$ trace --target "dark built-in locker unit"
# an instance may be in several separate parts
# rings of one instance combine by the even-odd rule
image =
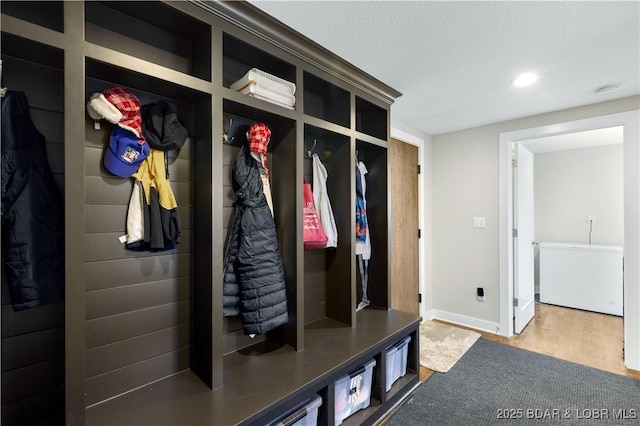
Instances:
[[[372,382],[370,406],[344,420],[344,425],[373,424],[419,383],[419,316],[390,309],[390,217],[388,183],[391,178],[387,155],[391,105],[399,93],[245,2],[171,1],[1,2],[3,85],[26,94],[35,126],[45,135],[49,162],[65,202],[65,302],[14,313],[2,278],[2,424],[134,425],[267,424],[317,393],[323,399],[318,413],[319,425],[334,424],[334,381],[372,359],[376,361]],[[182,228],[182,240],[175,249],[159,252],[129,252],[118,239],[126,232],[126,216],[133,180],[110,175],[101,161],[113,126],[103,119],[98,130],[85,109],[90,95],[118,85],[134,93],[144,105],[163,99],[173,105],[189,132],[183,149],[169,153],[170,185],[176,197]],[[290,322],[268,334],[251,338],[244,335],[239,318],[222,316],[222,273],[224,249],[233,215],[234,195],[229,171],[250,123],[262,121],[273,131],[269,149],[269,165],[279,246],[285,274]],[[311,149],[320,156],[330,175],[327,184],[338,232],[338,248],[304,251],[302,242],[303,178],[312,183]],[[367,164],[367,206],[373,251],[369,274],[369,307],[356,313],[359,297],[355,245],[355,165],[358,158]],[[229,86],[254,67],[296,84],[296,107],[292,110],[232,91]],[[385,393],[386,348],[402,340],[410,335],[406,373]]]

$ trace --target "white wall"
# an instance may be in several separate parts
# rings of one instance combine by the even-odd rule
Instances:
[[[617,144],[600,147],[534,154],[534,163],[535,240],[541,241],[589,244],[589,215],[595,215],[596,219],[591,234],[591,243],[624,246],[624,211],[623,144]]]
[[[640,105],[640,95],[627,98],[518,119],[495,124],[440,135],[432,136],[432,179],[433,271],[432,286],[433,301],[430,315],[469,326],[495,331],[500,322],[499,293],[500,288],[499,217],[499,133],[629,111],[638,110]],[[486,229],[476,229],[472,227],[473,216],[486,216]],[[486,301],[478,302],[475,296],[475,289],[478,285],[485,287]]]

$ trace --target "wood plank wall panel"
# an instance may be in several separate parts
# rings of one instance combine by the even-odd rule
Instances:
[[[188,368],[189,366],[189,348],[183,348],[174,352],[168,353],[113,371],[108,374],[104,374],[87,379],[85,388],[86,392],[86,402],[88,406],[95,404],[108,398],[139,387]]]
[[[193,192],[192,148],[190,138],[179,152],[173,151],[168,154],[170,184],[178,204],[182,235],[181,241],[174,249],[156,252],[127,250],[118,238],[126,233],[126,216],[134,179],[113,176],[103,166],[104,150],[109,141],[111,125],[103,121],[100,130],[94,130],[92,121],[87,119],[85,149],[85,252],[86,402],[88,406],[188,368],[191,342],[191,315],[193,231],[192,227]],[[180,118],[189,124],[193,121],[192,108],[185,108],[186,116]]]
[[[137,258],[112,260],[86,263],[85,268],[87,276],[86,287],[87,291],[96,290],[121,286],[181,277],[189,275],[191,268],[191,257],[189,253],[175,255],[169,254],[159,255],[151,257],[145,256]]]
[[[56,418],[52,420],[52,413],[59,413],[64,408],[65,402],[65,396],[64,389],[60,390],[55,390],[40,394],[32,398],[26,399],[7,406],[2,406],[2,414],[3,424],[15,424],[6,419],[21,419],[19,424],[26,425],[59,425],[64,424],[63,418],[64,412]]]
[[[3,347],[2,358],[2,371],[9,371],[25,367],[52,359],[60,356],[59,347],[64,344],[64,329],[61,327],[53,328],[32,332],[13,337],[12,344],[5,349]]]
[[[168,328],[154,332],[145,334],[132,338],[101,346],[87,350],[87,376],[92,377],[148,359],[162,354],[166,352],[167,348],[183,348],[189,346],[189,324],[185,323],[175,327]]]
[[[2,339],[9,338],[43,330],[59,328],[64,328],[64,307],[59,304],[51,304],[40,307],[35,310],[30,310],[15,312],[10,304],[2,304]],[[2,298],[3,302],[9,300],[7,284],[3,282],[2,289]]]
[[[181,277],[163,280],[87,292],[85,299],[88,320],[114,315],[187,300],[191,297],[191,276]]]
[[[23,425],[38,424],[63,419],[64,413],[64,384],[64,303],[58,303],[16,312],[12,308],[6,279],[3,273],[1,281],[2,358],[2,424],[19,424]],[[25,92],[29,106],[29,111],[33,124],[45,138],[48,161],[59,189],[64,193],[64,119],[63,72],[57,68],[3,54],[3,84],[12,90]]]
[[[87,321],[86,330],[87,330],[86,345],[88,349],[145,334],[186,323],[190,321],[190,300],[178,302],[111,316]]]
[[[326,257],[325,250],[304,250],[304,308],[305,316],[304,321],[305,325],[319,320],[327,316],[326,309]]]
[[[58,389],[61,383],[64,383],[64,358],[56,358],[3,373],[2,388],[2,395],[3,405],[8,405],[29,399],[50,391]],[[15,424],[22,424],[14,419]],[[38,407],[32,407],[32,409],[38,409]]]

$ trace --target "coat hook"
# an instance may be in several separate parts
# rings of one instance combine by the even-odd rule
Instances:
[[[1,87],[0,88],[0,96],[3,97],[4,97],[8,89],[6,89],[8,88],[3,86]],[[2,78],[2,60],[0,60],[0,84],[1,86]]]
[[[226,142],[232,142],[235,138],[233,135],[230,139],[229,137],[229,133],[231,130],[232,125],[233,121],[233,118],[229,118],[229,125],[227,130],[223,134],[223,141]]]
[[[317,139],[314,139],[312,148],[308,151],[308,156],[312,158],[313,150],[316,146],[317,142]]]

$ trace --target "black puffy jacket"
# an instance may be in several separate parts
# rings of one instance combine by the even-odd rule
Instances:
[[[232,167],[232,185],[236,195],[235,214],[225,251],[224,270],[224,299],[223,308],[225,316],[241,315],[244,333],[248,335],[253,334],[263,334],[288,322],[286,290],[283,267],[279,251],[275,223],[263,192],[259,166],[243,145]]]
[[[3,265],[13,307],[16,311],[62,301],[64,297],[64,216],[62,197],[52,175],[47,159],[44,136],[40,134],[31,121],[26,97],[23,92],[8,91],[2,99],[2,185],[1,193],[2,203],[2,253]]]

